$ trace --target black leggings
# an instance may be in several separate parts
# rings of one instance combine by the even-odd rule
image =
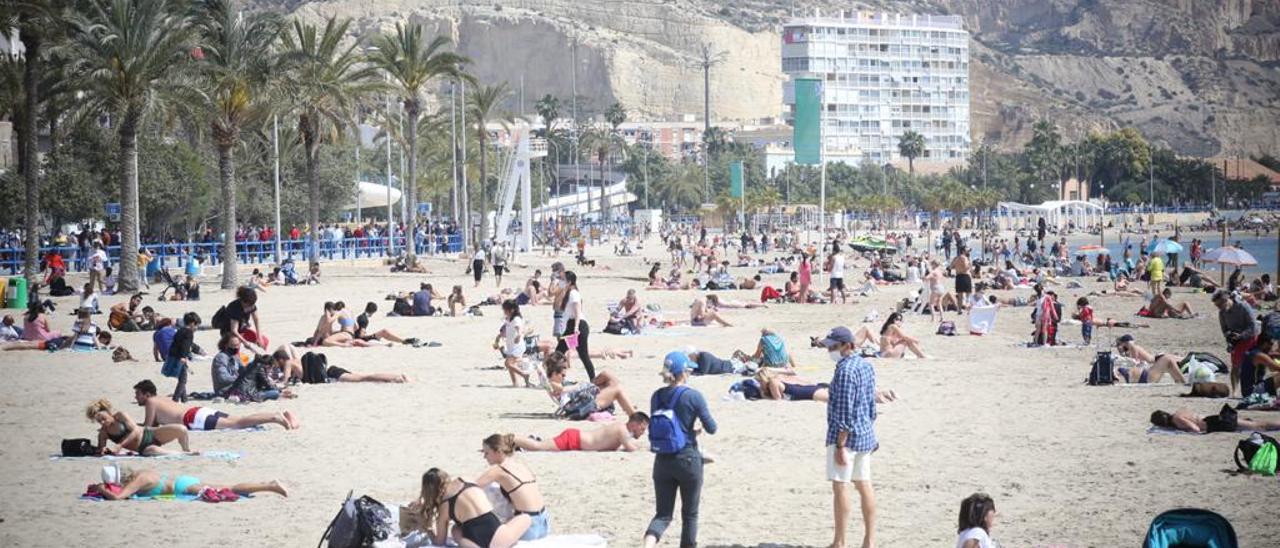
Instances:
[[[660,454],[655,456],[652,475],[654,486],[656,511],[644,535],[660,539],[673,519],[675,502],[678,494],[681,500],[681,547],[696,547],[700,496],[703,479],[703,465],[701,453],[692,446],[688,446],[675,454]]]
[[[176,402],[183,402],[187,401],[187,394],[186,387],[188,376],[188,364],[182,364],[178,376],[178,381],[171,399]]]
[[[588,344],[589,324],[584,320],[579,320],[575,322],[566,321],[566,326],[564,334],[559,340],[556,349],[557,352],[565,353],[569,350],[564,338],[575,333],[578,333],[576,352],[582,362],[590,380],[594,380],[595,374],[594,367],[590,357]]]

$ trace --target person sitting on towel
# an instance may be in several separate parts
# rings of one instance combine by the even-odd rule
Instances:
[[[475,484],[482,486],[496,483],[502,496],[509,502],[516,516],[529,516],[530,523],[519,539],[523,541],[532,541],[544,538],[550,533],[550,524],[546,505],[533,472],[527,464],[513,455],[517,447],[513,435],[509,434],[503,435],[493,434],[483,440],[481,452],[489,467],[475,480]]]
[[[145,408],[145,416],[143,426],[158,426],[170,424],[182,425],[193,431],[207,431],[219,429],[237,429],[248,428],[271,423],[277,424],[287,429],[297,428],[299,424],[295,416],[289,410],[282,413],[259,413],[238,417],[205,407],[189,407],[168,398],[157,397],[157,388],[151,380],[142,380],[133,386],[136,403]]]
[[[610,423],[596,430],[584,431],[574,428],[567,428],[553,438],[545,440],[539,437],[531,435],[523,438],[515,437],[514,443],[521,451],[590,451],[595,452],[624,451],[629,452],[636,451],[638,447],[634,440],[639,439],[645,435],[650,420],[647,414],[639,411],[630,416],[626,423]]]

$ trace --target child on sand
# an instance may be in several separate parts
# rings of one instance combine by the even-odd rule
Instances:
[[[1073,317],[1081,322],[1081,327],[1082,337],[1085,345],[1091,344],[1091,338],[1094,325],[1093,323],[1094,317],[1093,310],[1090,306],[1088,299],[1085,297],[1080,297],[1076,302],[1077,310]]]

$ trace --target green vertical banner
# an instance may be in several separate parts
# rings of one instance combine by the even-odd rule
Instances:
[[[744,191],[743,161],[735,161],[730,164],[730,187],[731,197],[736,198],[742,198]]]
[[[822,82],[815,78],[797,78],[794,83],[794,106],[793,144],[796,164],[816,165],[821,162],[821,134]]]

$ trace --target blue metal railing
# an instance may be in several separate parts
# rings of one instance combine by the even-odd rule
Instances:
[[[204,266],[220,265],[222,242],[193,243],[147,244],[140,246],[153,252],[155,258],[148,270],[186,267],[188,262],[194,258],[202,262]],[[320,261],[384,257],[390,256],[387,238],[365,238],[321,239],[315,254]],[[274,241],[237,241],[236,250],[239,262],[246,264],[272,264],[276,261]],[[417,254],[422,255],[460,252],[463,248],[461,234],[447,234],[443,240],[431,241],[420,237],[415,244]],[[62,256],[70,272],[86,271],[89,254],[76,246],[52,246],[40,248],[41,258],[54,251]],[[20,248],[0,249],[0,270],[15,276],[22,270],[26,250]],[[281,240],[281,262],[285,259],[304,260],[308,255],[309,240]],[[114,245],[106,248],[110,263],[118,263],[120,255],[120,246]],[[394,249],[398,252],[405,248],[405,236],[395,236]]]

